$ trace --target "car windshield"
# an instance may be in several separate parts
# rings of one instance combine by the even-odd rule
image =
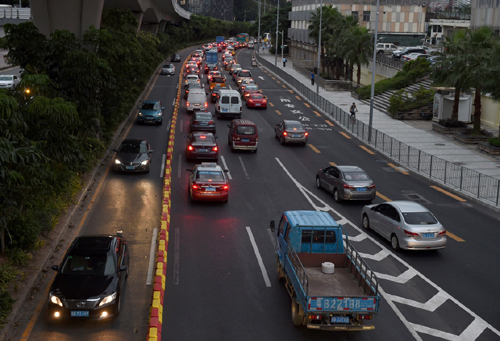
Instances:
[[[143,102],[142,109],[147,110],[159,110],[159,104],[157,103],[144,103]]]
[[[68,275],[84,275],[109,276],[116,273],[116,267],[112,255],[100,254],[76,254],[74,255],[69,255],[64,261],[64,263],[61,268],[61,273]]]
[[[134,154],[141,153],[146,153],[146,147],[144,144],[128,143],[122,143],[118,151],[121,153],[136,153]]]
[[[198,171],[196,176],[196,180],[200,180],[217,181],[222,181],[224,180],[223,173],[220,171]]]
[[[9,81],[13,79],[13,76],[3,75],[1,76],[0,77],[0,81]]]
[[[209,113],[198,113],[195,115],[195,119],[198,120],[210,120],[212,119],[212,115]]]
[[[346,180],[351,181],[369,181],[371,180],[366,173],[357,171],[359,172],[348,172],[344,175]]]
[[[244,125],[239,125],[236,130],[237,134],[242,135],[254,135],[255,133],[255,128],[254,126]]]
[[[233,64],[232,68],[235,69],[241,67],[241,65],[239,64]]]
[[[438,223],[435,217],[429,212],[410,212],[404,213],[403,211],[403,217],[406,223],[410,225],[423,225],[436,224]]]
[[[246,90],[258,90],[258,87],[255,85],[247,85],[246,88]]]

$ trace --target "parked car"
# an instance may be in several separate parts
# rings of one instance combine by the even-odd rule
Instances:
[[[163,124],[163,111],[165,108],[160,101],[152,100],[147,100],[142,103],[141,107],[138,107],[139,110],[138,115],[138,123],[150,123]]]
[[[330,166],[317,171],[316,180],[316,186],[321,189],[322,188],[333,194],[335,202],[340,202],[346,200],[358,200],[371,201],[375,199],[376,195],[376,187],[373,181],[364,170],[356,166],[348,166],[343,165],[339,166]]]
[[[376,51],[378,55],[385,54],[392,54],[393,52],[398,50],[398,48],[395,44],[389,43],[378,43],[376,47]]]
[[[12,89],[17,86],[20,82],[20,78],[18,76],[14,75],[0,75],[0,88]]]
[[[118,149],[114,149],[115,153],[113,161],[113,171],[132,172],[144,172],[149,173],[150,169],[151,155],[153,152],[147,140],[139,139],[124,139]]]
[[[280,142],[283,146],[286,143],[301,143],[304,147],[307,143],[308,137],[308,132],[304,128],[300,121],[288,120],[283,120],[275,125],[275,136]]]
[[[175,75],[175,66],[172,64],[164,64],[161,69],[160,74],[165,75]]]
[[[411,201],[392,201],[379,204],[369,205],[365,206],[362,210],[361,217],[363,227],[367,229],[371,229],[378,233],[383,237],[391,242],[391,246],[396,250],[402,249],[413,250],[432,250],[445,248],[447,243],[446,232],[444,228],[434,215],[425,207],[418,203]]]
[[[426,53],[425,49],[414,47],[408,47],[402,50],[393,52],[392,57],[396,59],[401,59],[402,56],[412,53],[420,53],[424,54]]]
[[[102,319],[116,316],[120,313],[121,301],[126,279],[129,273],[129,246],[124,236],[120,232],[115,235],[87,235],[76,237],[71,244],[59,265],[51,266],[57,273],[50,288],[48,304],[48,317],[55,320],[75,318]]]
[[[181,60],[181,58],[180,54],[176,53],[178,54],[173,54],[170,59],[171,62],[180,62]]]
[[[211,112],[206,112],[199,111],[201,112],[194,112],[191,117],[190,124],[190,132],[196,131],[200,131],[211,132],[215,134],[216,132],[215,118]]]

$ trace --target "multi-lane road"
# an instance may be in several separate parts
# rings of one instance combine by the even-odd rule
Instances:
[[[194,165],[185,161],[185,136],[189,130],[189,118],[182,98],[176,129],[172,166],[171,218],[162,332],[162,340],[324,340],[336,337],[343,340],[500,340],[497,287],[500,276],[494,264],[500,258],[498,229],[500,225],[500,213],[449,192],[438,190],[435,184],[396,165],[384,156],[364,145],[323,116],[300,96],[265,70],[252,68],[253,77],[268,98],[269,105],[266,110],[243,109],[243,117],[254,121],[259,129],[259,152],[231,152],[227,143],[227,120],[217,120],[217,133],[220,151],[219,163],[230,172],[230,191],[228,204],[188,202],[187,169]],[[269,229],[269,220],[278,219],[282,211],[296,209],[327,211],[346,227],[351,242],[378,275],[382,293],[380,312],[373,320],[375,331],[348,333],[329,333],[296,328],[291,324],[290,299],[275,270],[274,236]],[[131,268],[120,316],[106,323],[86,322],[50,324],[46,316],[46,296],[42,287],[38,299],[42,311],[30,311],[31,320],[20,327],[28,340],[145,340],[152,289],[146,285],[152,230],[159,225],[164,155],[167,147],[168,126],[145,126],[134,124],[122,136],[147,138],[155,151],[150,174],[116,174],[109,172],[109,158],[103,168],[103,175],[81,224],[81,233],[112,233],[122,228],[131,245]],[[389,243],[373,232],[362,229],[360,221],[361,203],[336,203],[328,193],[315,187],[315,171],[331,164],[360,166],[374,179],[379,195],[374,202],[389,200],[418,200],[433,212],[449,232],[447,249],[428,252],[393,252]],[[274,126],[282,119],[300,119],[309,130],[308,146],[282,146],[274,137]],[[175,97],[180,64],[175,77],[159,76],[147,98],[161,100],[166,108],[165,123],[170,118]],[[237,51],[237,61],[249,69],[253,50]],[[225,70],[229,86],[236,88]],[[212,113],[215,105],[209,103]]]

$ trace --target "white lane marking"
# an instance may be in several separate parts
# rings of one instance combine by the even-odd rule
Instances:
[[[257,259],[260,268],[265,282],[267,287],[271,287],[271,284],[268,276],[267,271],[262,260],[262,258],[260,254],[253,235],[249,226],[247,226],[246,229],[247,231]]]
[[[153,276],[153,272],[155,268],[155,260],[156,244],[158,232],[158,228],[154,228],[153,230],[153,234],[151,243],[150,254],[148,270],[147,274],[146,285],[150,285],[152,284]]]
[[[240,161],[243,171],[246,177],[246,179],[250,179],[250,178],[246,170],[246,168],[243,161],[241,156],[239,157],[238,157]]]
[[[181,160],[182,156],[180,153],[178,160],[178,177],[181,178],[181,173],[182,175],[181,169],[182,165]]]
[[[376,261],[380,261],[384,259],[388,256],[392,254],[385,249],[384,249],[373,255],[367,254],[359,252],[359,253],[363,258],[367,259],[371,259]],[[348,239],[351,240],[351,238]],[[366,239],[366,236],[365,237]]]
[[[173,108],[175,105],[176,99],[174,97],[172,104]]]
[[[179,85],[179,83],[176,84],[176,89],[178,89]]]
[[[224,166],[225,167],[223,168],[228,170],[227,174],[229,179],[232,180],[232,177],[229,171],[229,168],[228,168],[224,157],[222,156],[220,157]]]
[[[165,169],[166,155],[167,154],[163,154],[162,156],[162,160],[160,173],[160,177],[163,178]]]
[[[416,308],[422,309],[428,311],[433,312],[446,301],[446,300],[450,298],[442,293],[438,292],[438,293],[431,298],[431,299],[424,303],[389,294],[387,294],[391,299],[392,301],[412,306]]]
[[[410,268],[398,276],[394,276],[381,273],[377,272],[375,272],[376,276],[380,279],[384,279],[387,280],[401,284],[404,284],[416,276],[417,276],[418,272],[412,268]]]
[[[279,158],[275,158],[284,171],[315,210],[328,212],[329,210],[339,217],[339,220],[345,219],[355,229],[359,232],[366,235],[369,240],[383,250],[387,250],[387,248],[376,240],[367,234],[360,228],[351,222],[340,213],[327,204],[297,181],[285,167]],[[455,298],[450,295],[443,289],[429,279],[424,275],[415,270],[412,266],[395,254],[391,252],[391,256],[417,275],[426,282],[444,295],[448,296],[450,300],[475,318],[479,322],[475,325],[483,328],[481,332],[487,328],[500,337],[500,332]],[[416,340],[421,340],[416,331],[433,335],[432,333],[433,329],[418,325],[408,322],[404,316],[397,308],[389,295],[379,287],[380,293],[386,300]],[[461,339],[461,338],[449,333],[439,332],[446,336],[440,336],[445,339],[452,341]],[[314,203],[312,198],[313,198],[324,206],[322,208]],[[387,280],[390,280],[396,277],[385,275]],[[414,274],[410,272],[405,276]],[[379,278],[381,273],[376,273]]]
[[[179,260],[180,254],[179,250],[180,242],[180,230],[179,228],[175,228],[175,233],[174,254],[174,259],[173,280],[173,284],[178,286],[179,282]]]

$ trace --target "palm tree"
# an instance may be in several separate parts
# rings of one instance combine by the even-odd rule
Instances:
[[[357,26],[352,26],[347,30],[343,31],[339,40],[343,43],[339,50],[339,54],[343,56],[351,66],[351,70],[354,64],[357,66],[357,83],[360,84],[361,70],[361,64],[368,64],[369,56],[373,49],[372,37],[367,28]],[[352,78],[352,71],[351,76]]]

